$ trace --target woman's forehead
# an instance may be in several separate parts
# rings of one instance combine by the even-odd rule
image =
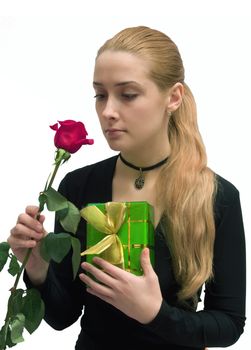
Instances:
[[[127,52],[117,51],[105,51],[97,58],[94,70],[94,81],[100,83],[104,80],[112,80],[115,78],[116,81],[137,81],[142,79],[146,79],[149,74],[149,63],[145,61],[140,57],[136,55]]]

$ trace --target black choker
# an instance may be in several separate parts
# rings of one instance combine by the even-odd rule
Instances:
[[[126,165],[134,169],[139,171],[139,176],[135,179],[135,183],[134,184],[136,189],[140,189],[139,190],[143,188],[145,182],[145,178],[143,172],[145,171],[149,171],[159,167],[166,163],[168,159],[168,157],[167,157],[163,160],[151,166],[145,167],[139,167],[132,164],[127,161],[123,158],[121,154],[119,154],[119,156],[122,162]]]

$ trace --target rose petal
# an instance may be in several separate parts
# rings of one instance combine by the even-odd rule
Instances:
[[[55,124],[50,126],[51,129],[55,131],[59,130],[58,129],[58,123]]]
[[[85,139],[83,144],[87,144],[92,145],[94,142],[94,140],[92,139]]]
[[[77,122],[73,120],[65,120],[63,121],[58,121],[61,126],[68,126],[75,125]]]

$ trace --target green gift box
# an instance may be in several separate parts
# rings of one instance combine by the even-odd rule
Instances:
[[[116,234],[116,238],[121,242],[123,250],[123,267],[125,270],[137,275],[142,275],[143,273],[140,262],[140,256],[143,248],[148,247],[150,251],[150,257],[151,263],[154,267],[154,231],[153,208],[148,202],[123,202],[124,207],[124,218],[121,225]],[[87,239],[86,243],[87,249],[91,248],[108,236],[89,223],[87,218]],[[88,204],[88,207],[95,206],[105,215],[107,215],[106,205],[115,203],[114,201],[109,203],[94,203]],[[87,262],[91,263],[94,256],[99,256],[109,261],[107,258],[106,249],[101,254],[91,254],[87,253],[86,258]],[[85,256],[85,252],[81,254]],[[118,264],[115,265],[122,267]]]

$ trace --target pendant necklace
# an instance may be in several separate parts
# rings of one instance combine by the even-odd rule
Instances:
[[[134,184],[135,188],[139,190],[143,188],[145,183],[145,180],[144,171],[149,171],[159,167],[166,163],[168,159],[168,157],[167,157],[161,161],[151,166],[145,167],[138,167],[124,159],[120,152],[119,156],[122,162],[129,167],[139,171],[139,175],[135,180]]]

